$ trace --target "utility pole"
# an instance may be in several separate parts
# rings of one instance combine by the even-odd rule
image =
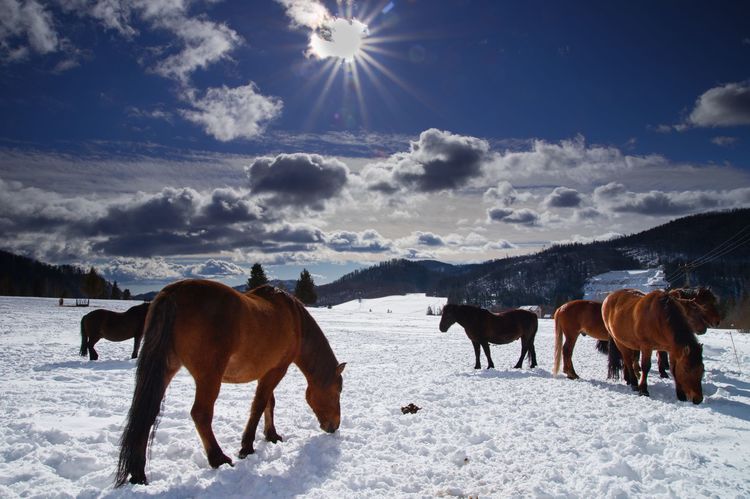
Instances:
[[[690,278],[690,271],[692,267],[691,263],[686,263],[681,266],[682,269],[685,274],[685,288],[689,288],[691,287]]]

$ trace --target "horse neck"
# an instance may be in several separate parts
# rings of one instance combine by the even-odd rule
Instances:
[[[326,338],[317,323],[302,305],[298,305],[301,317],[301,345],[299,353],[294,361],[305,376],[309,384],[324,385],[328,383],[336,369],[338,362]]]

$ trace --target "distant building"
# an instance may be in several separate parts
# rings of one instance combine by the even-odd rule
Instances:
[[[542,313],[543,311],[541,306],[537,305],[529,305],[525,306],[521,306],[517,308],[525,310],[535,313],[540,319],[542,317]]]
[[[594,276],[589,279],[584,286],[584,299],[599,301],[603,301],[610,292],[625,288],[636,289],[647,293],[654,290],[667,288],[669,284],[665,279],[663,269],[659,268],[654,269],[640,270],[624,270],[612,271]]]

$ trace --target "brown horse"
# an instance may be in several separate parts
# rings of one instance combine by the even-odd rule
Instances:
[[[118,342],[134,338],[134,346],[131,358],[137,357],[145,320],[149,307],[149,303],[144,303],[132,307],[124,312],[120,313],[102,309],[95,310],[83,316],[80,323],[81,339],[80,356],[89,355],[90,360],[98,360],[98,355],[94,348],[95,344],[101,339]]]
[[[701,287],[696,289],[692,288],[677,288],[669,291],[669,295],[676,299],[682,307],[692,332],[699,335],[705,334],[708,327],[717,327],[721,320],[721,315],[718,309],[718,298],[707,288]],[[610,355],[608,372],[610,378],[618,379],[620,370],[622,366],[622,361],[619,351],[615,348],[610,351]],[[669,361],[667,351],[658,351],[658,372],[662,378],[668,378]],[[640,366],[637,360],[633,364],[637,376],[640,371]]]
[[[481,369],[480,356],[480,344],[483,349],[488,362],[488,368],[495,368],[490,353],[489,343],[498,344],[507,344],[521,338],[521,354],[514,368],[521,368],[524,357],[528,354],[531,368],[537,367],[534,340],[539,324],[536,313],[520,309],[516,309],[496,314],[476,306],[449,304],[442,309],[442,316],[439,326],[440,332],[446,332],[450,326],[457,322],[462,326],[473,345],[476,359],[474,369]]]
[[[130,483],[147,483],[145,469],[147,448],[155,430],[162,400],[168,384],[181,366],[185,366],[195,380],[196,392],[191,414],[211,466],[215,468],[223,464],[232,464],[232,460],[224,454],[215,437],[211,426],[215,402],[222,383],[245,383],[258,380],[256,391],[242,439],[239,457],[243,458],[254,452],[253,444],[260,417],[264,416],[265,440],[275,443],[282,440],[275,428],[273,418],[275,400],[273,392],[291,363],[295,363],[305,376],[308,384],[306,399],[324,431],[334,433],[339,427],[343,364],[339,364],[324,334],[301,302],[287,293],[265,285],[242,294],[224,285],[212,281],[186,280],[169,285],[161,291],[152,304],[146,322],[143,351],[137,367],[135,392],[122,439],[115,485],[122,486],[130,475]]]
[[[580,334],[584,334],[601,341],[609,342],[610,337],[602,318],[601,311],[601,303],[589,300],[575,300],[566,303],[557,309],[554,314],[555,326],[555,340],[553,374],[558,374],[560,367],[560,360],[563,359],[563,371],[570,380],[579,378],[573,367],[572,358],[573,350]],[[565,336],[565,342],[563,346],[563,336]]]
[[[648,395],[647,378],[651,365],[651,355],[654,350],[670,352],[670,367],[674,376],[677,398],[682,401],[689,399],[695,404],[701,403],[703,399],[701,382],[704,370],[702,358],[702,346],[698,342],[685,315],[684,309],[677,300],[666,292],[658,290],[645,295],[639,291],[627,289],[610,293],[602,304],[602,316],[612,339],[622,355],[626,381],[642,395]],[[637,351],[641,351],[641,371],[640,382],[636,385],[636,375],[633,367],[634,355]]]

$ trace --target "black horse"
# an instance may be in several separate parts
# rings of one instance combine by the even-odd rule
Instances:
[[[489,343],[498,344],[505,344],[510,343],[520,338],[522,347],[520,357],[514,368],[521,368],[523,360],[528,351],[531,369],[537,366],[534,340],[538,327],[538,320],[536,314],[527,310],[515,309],[496,314],[477,306],[448,304],[443,309],[439,328],[441,332],[445,332],[456,322],[463,327],[474,348],[476,360],[474,368],[481,369],[480,356],[480,344],[483,349],[488,362],[488,368],[495,368],[490,353]]]

